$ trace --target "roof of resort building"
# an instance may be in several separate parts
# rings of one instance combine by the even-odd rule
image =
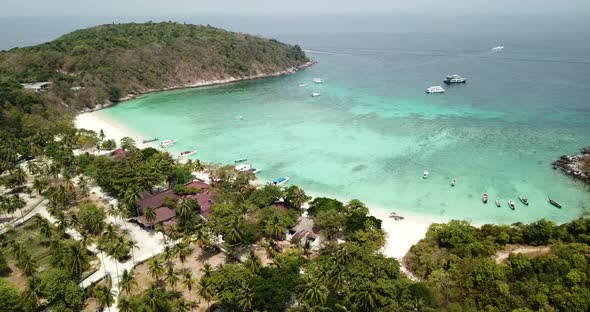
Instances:
[[[111,151],[110,155],[120,159],[125,157],[127,153],[124,149],[120,148],[114,149],[116,150]]]
[[[162,207],[164,198],[169,197],[177,199],[177,200],[184,197],[196,200],[199,204],[201,208],[201,215],[208,220],[211,207],[211,194],[209,190],[209,185],[203,182],[198,181],[195,181],[185,184],[185,187],[190,188],[196,188],[199,192],[199,194],[182,196],[178,195],[171,189],[166,190],[155,194],[151,194],[145,191],[142,198],[139,202],[139,207],[143,212],[148,207],[156,207],[154,208]]]
[[[146,216],[141,216],[138,218],[135,219],[144,226],[151,226],[160,222],[165,222],[171,220],[176,217],[175,216],[175,211],[167,207],[160,207],[156,209],[155,210],[156,214],[156,218],[153,222],[149,223],[145,217]]]

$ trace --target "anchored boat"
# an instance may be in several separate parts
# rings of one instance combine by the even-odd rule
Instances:
[[[509,199],[509,203],[508,201],[509,207],[513,210],[515,210],[515,204],[513,200],[511,199]]]
[[[320,78],[314,78],[312,81],[316,84],[323,84],[324,82],[324,80]]]
[[[552,199],[548,197],[548,199],[551,205],[552,205],[558,208],[562,208],[562,206],[558,203]]]
[[[179,154],[179,157],[188,157],[197,152],[196,150],[191,150],[193,151],[184,151]]]
[[[155,138],[149,139],[145,139],[141,142],[143,143],[146,144],[144,143],[149,143],[157,141],[158,139],[156,136]]]
[[[243,157],[241,158],[240,158],[234,161],[235,163],[239,163],[247,161],[247,158]]]
[[[487,204],[488,200],[488,195],[486,191],[483,195],[482,199],[484,204]]]
[[[527,198],[521,195],[519,195],[519,200],[524,204],[528,206],[529,203]]]
[[[444,83],[448,84],[461,83],[466,83],[466,78],[464,78],[458,75],[455,74],[453,75],[446,76],[445,80],[444,78]]]
[[[251,165],[249,164],[243,164],[235,166],[235,168],[237,171],[244,172],[249,171],[251,169]]]
[[[497,207],[501,207],[501,202],[499,198],[497,198],[495,202]]]
[[[322,94],[315,92],[314,92],[310,95],[313,97],[318,97]]]
[[[456,184],[456,179],[453,179],[451,183],[451,185],[453,188]]]
[[[428,88],[427,87],[426,93],[430,94],[439,93],[443,93],[446,91],[440,86],[432,86]]]
[[[165,140],[160,142],[160,146],[163,148],[165,148],[169,147],[173,145],[178,141],[175,140]]]
[[[273,184],[279,186],[284,184],[289,181],[289,177],[282,177],[280,178],[279,178],[274,181],[273,180]]]
[[[423,179],[425,179],[429,176],[429,172],[428,171],[424,171],[423,175]]]

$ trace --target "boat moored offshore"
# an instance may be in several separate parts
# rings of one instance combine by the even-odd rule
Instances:
[[[273,184],[279,186],[284,184],[289,181],[289,177],[283,177],[279,178],[273,181]]]
[[[316,84],[323,84],[324,82],[324,80],[320,78],[314,78],[312,81]]]
[[[430,94],[437,93],[443,93],[446,91],[440,86],[432,86],[428,88],[427,87],[426,93]]]
[[[246,172],[250,170],[252,168],[250,164],[241,164],[236,166],[235,165],[235,169],[238,171],[242,172]]]
[[[190,151],[184,151],[179,154],[179,157],[188,157],[197,152],[196,150],[192,150]]]
[[[156,137],[149,139],[145,139],[141,142],[145,144],[148,143],[154,142],[158,140],[158,138]]]
[[[444,83],[448,84],[459,83],[466,83],[466,78],[464,78],[458,75],[454,74],[453,75],[449,75],[444,79]]]
[[[315,92],[314,92],[310,95],[313,97],[318,97],[322,94]]]
[[[172,139],[170,140],[165,140],[160,142],[160,146],[163,148],[166,148],[171,146],[175,144],[176,142],[176,140],[172,140]]]

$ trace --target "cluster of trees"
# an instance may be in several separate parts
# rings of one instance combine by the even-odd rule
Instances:
[[[589,261],[590,257],[589,237],[590,229],[590,219],[580,219],[560,225],[544,220],[529,224],[515,224],[511,226],[497,225],[487,225],[477,228],[464,221],[452,221],[447,224],[436,224],[431,226],[425,238],[411,248],[404,260],[410,270],[424,281],[433,291],[441,309],[449,311],[505,311],[509,310],[530,311],[587,311],[590,307]],[[551,245],[551,251],[533,257],[523,254],[512,254],[503,262],[494,261],[494,255],[505,248],[507,244],[520,244],[536,246]]]
[[[14,83],[46,81],[53,82],[46,96],[55,107],[63,101],[71,108],[79,109],[109,102],[116,102],[129,93],[193,83],[200,81],[253,75],[263,73],[269,74],[304,64],[308,59],[299,47],[287,45],[276,41],[243,34],[230,32],[208,26],[199,26],[165,22],[159,23],[102,25],[73,32],[48,43],[26,48],[17,48],[0,53],[0,78]],[[29,99],[24,98],[20,100],[30,107],[33,103]]]

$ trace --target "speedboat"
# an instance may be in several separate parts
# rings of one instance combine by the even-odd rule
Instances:
[[[454,74],[455,75],[449,75],[444,79],[444,83],[448,84],[459,83],[466,83],[466,78],[464,78],[458,75]]]
[[[504,46],[495,46],[497,47],[493,47],[491,50],[494,52],[499,52],[503,50],[504,48]]]
[[[562,208],[562,206],[558,203],[552,199],[548,197],[548,199],[550,203],[551,204],[556,207],[558,208]]]
[[[279,186],[285,184],[287,181],[288,183],[289,177],[282,177],[280,178],[279,178],[273,181],[273,184]]]
[[[241,158],[240,158],[234,161],[235,163],[239,163],[247,161],[247,158],[243,157]]]
[[[509,199],[509,202],[508,202],[511,209],[514,210],[515,210],[515,204],[513,200],[511,199]]]
[[[256,174],[262,171],[262,169],[252,168],[248,170],[250,171],[250,172],[254,174]]]
[[[527,198],[521,195],[519,195],[519,200],[524,204],[528,206],[529,203]]]
[[[425,179],[429,176],[429,172],[428,171],[424,171],[423,175],[423,179]]]
[[[143,143],[146,144],[144,143],[149,143],[157,141],[159,139],[156,137],[154,138],[149,139],[145,139],[141,142]]]
[[[312,81],[316,84],[323,84],[324,82],[324,80],[320,78],[314,78]]]
[[[235,168],[237,171],[244,172],[249,171],[251,169],[251,165],[249,164],[243,164],[235,166]]]
[[[187,157],[197,152],[196,150],[191,150],[193,151],[184,151],[179,154],[179,157]]]
[[[486,204],[487,204],[488,200],[488,196],[487,192],[484,192],[482,199],[483,203]]]
[[[314,92],[310,95],[313,97],[318,97],[322,94],[315,92]]]
[[[160,142],[160,146],[163,148],[166,148],[171,146],[175,144],[176,142],[176,140],[165,140]]]
[[[499,198],[497,198],[495,202],[497,207],[501,207],[501,202]]]
[[[303,84],[299,84],[298,87],[305,87],[309,84],[305,83],[301,83]]]
[[[453,179],[451,183],[451,186],[454,187],[456,183],[456,179]]]
[[[234,119],[237,120],[243,120],[243,116],[239,115],[237,116],[235,116]]]
[[[427,87],[426,93],[430,94],[437,93],[443,93],[446,91],[440,86],[432,86],[428,88]]]

